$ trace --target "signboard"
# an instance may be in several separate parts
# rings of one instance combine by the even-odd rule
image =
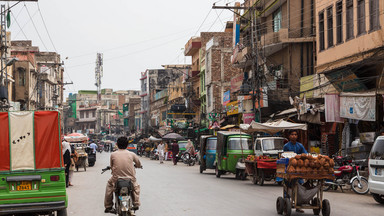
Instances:
[[[357,92],[367,90],[367,88],[356,75],[355,73],[349,70],[341,70],[343,71],[338,71],[331,73],[327,73],[326,76],[329,80],[339,92]]]
[[[255,118],[255,114],[253,113],[244,113],[243,116],[243,123],[246,124],[250,124]]]
[[[231,90],[232,92],[236,92],[239,91],[241,86],[244,79],[244,73],[242,73],[238,75],[232,78],[234,79],[231,79]]]
[[[225,92],[224,91],[223,98],[223,105],[227,105],[230,101],[230,90],[229,90]]]
[[[227,115],[227,116],[234,115],[238,114],[238,101],[233,101],[235,102],[231,102],[226,105]]]

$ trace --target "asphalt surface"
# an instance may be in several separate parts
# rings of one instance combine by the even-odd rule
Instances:
[[[163,164],[143,157],[141,159],[144,169],[137,169],[137,178],[141,188],[141,208],[135,214],[141,216],[175,216],[218,215],[223,216],[230,215],[253,216],[258,215],[262,216],[277,215],[275,205],[277,197],[282,195],[282,187],[267,181],[264,186],[253,185],[249,178],[245,181],[235,180],[233,175],[224,175],[220,179],[215,177],[214,170],[208,170],[200,175],[198,165],[190,167],[181,163],[175,166],[169,160]],[[103,202],[106,183],[110,176],[110,171],[100,175],[101,169],[109,165],[109,153],[97,153],[97,160],[94,167],[89,167],[86,172],[82,169],[74,173],[73,186],[68,188],[69,205],[68,210],[69,215],[89,216],[110,215],[104,213],[104,207]],[[344,192],[337,191],[333,192],[325,192],[323,196],[331,202],[331,215],[341,215],[380,216],[384,215],[384,205],[377,204],[370,195],[357,195],[350,191]],[[293,210],[292,215],[299,215],[304,216],[313,215],[312,210],[305,210],[305,213],[297,213]]]

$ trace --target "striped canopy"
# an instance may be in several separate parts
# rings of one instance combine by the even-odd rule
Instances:
[[[1,155],[0,160],[0,172],[5,171],[21,171],[46,169],[63,167],[60,136],[59,113],[55,111],[23,111],[21,112],[0,112],[0,151]]]

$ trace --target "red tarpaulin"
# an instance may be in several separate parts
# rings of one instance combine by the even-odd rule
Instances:
[[[277,168],[277,164],[276,161],[269,161],[257,160],[257,168],[266,169],[275,169]]]
[[[0,155],[1,153],[0,160],[0,171],[9,171],[10,167],[10,161],[9,152],[10,154],[9,145],[9,125],[8,127],[9,122],[8,117],[8,113],[4,112],[1,112],[0,115]]]

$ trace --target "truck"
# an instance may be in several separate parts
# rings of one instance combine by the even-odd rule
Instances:
[[[281,154],[283,151],[284,143],[285,139],[282,137],[258,137],[255,139],[254,152],[255,156],[268,156],[272,158],[279,158]]]

